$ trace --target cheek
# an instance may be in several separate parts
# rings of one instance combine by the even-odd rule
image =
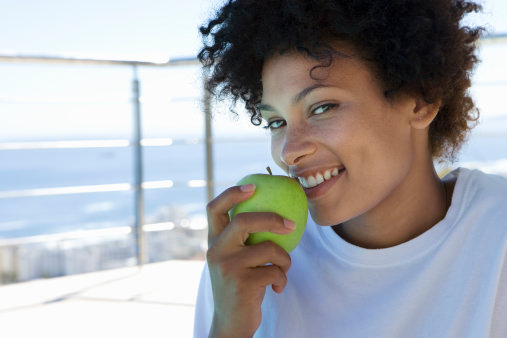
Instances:
[[[351,181],[354,187],[351,197],[357,200],[363,200],[365,204],[374,205],[390,194],[403,180],[408,174],[413,164],[414,158],[409,134],[399,128],[370,130],[366,135],[356,137],[350,147],[352,151],[351,166],[349,173]]]
[[[273,135],[271,141],[271,155],[273,160],[278,166],[280,168],[285,172],[288,173],[288,168],[281,160],[281,152],[282,148],[281,141],[276,139]]]
[[[382,167],[387,168],[398,165],[407,160],[411,153],[411,148],[410,129],[409,125],[404,125],[403,122],[396,113],[385,108],[383,109],[378,109],[376,113],[369,116],[369,118],[354,122],[351,130],[354,130],[354,135],[349,135],[349,147],[354,150],[353,152],[356,158],[363,166],[371,168],[376,167]],[[372,110],[375,108],[368,108]]]
[[[413,156],[410,144],[410,140],[395,132],[391,134],[377,134],[372,138],[364,137],[361,142],[360,136],[354,139],[358,141],[350,144],[351,154],[351,167],[350,174],[365,193],[372,196],[376,194],[376,190],[389,190],[391,185],[396,184],[400,177],[404,177],[410,168],[413,161]]]

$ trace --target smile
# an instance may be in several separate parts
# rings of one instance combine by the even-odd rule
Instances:
[[[305,177],[297,177],[301,185],[305,188],[311,188],[315,187],[328,180],[329,180],[338,175],[346,169],[344,168],[332,168],[334,169],[329,169],[323,172],[324,173],[319,172]]]

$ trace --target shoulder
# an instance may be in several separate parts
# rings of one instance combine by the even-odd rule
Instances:
[[[460,184],[461,188],[457,193],[470,195],[469,197],[477,202],[488,201],[495,201],[495,205],[505,205],[507,208],[507,178],[501,175],[488,173],[475,169],[460,168],[456,170],[456,175]]]
[[[471,170],[473,169],[467,169],[472,177],[483,184],[488,186],[497,187],[502,189],[505,191],[507,188],[507,177],[502,175],[498,174],[487,173],[477,169]]]
[[[475,170],[464,168],[458,168],[447,175],[442,179],[445,181],[456,179],[455,185],[452,197],[451,206],[446,217],[455,224],[462,224],[458,228],[463,230],[472,231],[476,230],[480,232],[487,228],[489,233],[495,233],[498,238],[507,238],[507,178],[500,175],[486,173],[479,170]]]
[[[460,168],[450,173],[458,178],[457,180],[452,199],[451,207],[453,210],[451,214],[456,222],[462,225],[459,228],[482,238],[484,236],[488,237],[490,241],[499,241],[505,245],[507,244],[507,178],[500,175],[486,173],[479,170],[475,170],[463,168]]]
[[[448,243],[454,243],[456,248],[466,248],[479,257],[481,262],[487,261],[491,262],[491,269],[496,264],[497,267],[507,262],[507,178],[502,176],[464,168],[458,168],[449,175],[458,177],[456,183],[451,205],[448,213],[447,222],[449,229]],[[495,261],[500,264],[492,263]]]

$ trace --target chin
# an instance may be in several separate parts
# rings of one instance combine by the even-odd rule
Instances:
[[[325,214],[321,212],[320,213],[310,209],[310,213],[313,220],[317,225],[324,226],[331,226],[339,224],[344,222],[347,219],[337,218],[336,216]]]
[[[368,209],[363,205],[361,209],[361,206],[346,204],[340,204],[344,207],[332,207],[324,205],[313,205],[309,203],[309,212],[313,220],[317,225],[324,226],[332,226],[344,223],[364,214]]]

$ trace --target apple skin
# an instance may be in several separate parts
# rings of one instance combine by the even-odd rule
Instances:
[[[305,229],[308,215],[308,203],[307,198],[302,188],[297,180],[286,176],[259,174],[252,174],[243,178],[237,183],[238,185],[255,184],[256,189],[252,197],[235,205],[229,212],[231,219],[237,214],[245,212],[273,212],[296,223],[296,229],[289,234],[282,235],[269,232],[260,232],[250,234],[246,242],[247,245],[257,244],[268,240],[277,244],[287,251],[288,253],[295,249],[301,239]]]

